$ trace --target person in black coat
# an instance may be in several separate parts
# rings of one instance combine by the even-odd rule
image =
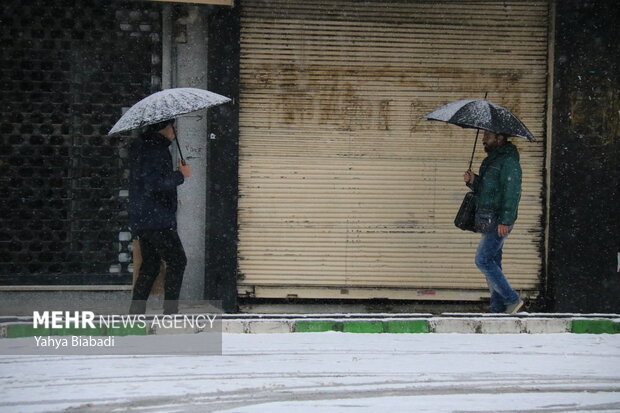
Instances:
[[[165,261],[167,267],[164,288],[164,314],[173,314],[178,312],[178,301],[184,272],[187,260],[183,246],[178,236],[176,216],[177,206],[177,187],[192,175],[190,165],[185,165],[179,160],[178,169],[174,171],[169,146],[176,137],[174,120],[169,120],[148,127],[140,137],[132,143],[130,150],[130,170],[129,215],[131,228],[134,238],[139,238],[142,256],[142,263],[139,275],[134,286],[130,314],[145,314],[146,302],[159,271],[161,260]]]

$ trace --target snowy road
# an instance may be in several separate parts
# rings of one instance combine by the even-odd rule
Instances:
[[[98,412],[124,411],[157,412],[359,412],[620,412],[620,335],[588,335],[566,334],[545,335],[381,334],[347,334],[334,332],[303,334],[225,334],[223,356],[0,356],[0,412],[36,412],[59,411]],[[135,337],[136,340],[171,340],[168,345],[184,346],[193,335],[172,337],[159,336]],[[22,339],[0,339],[0,354],[4,346],[18,345]]]

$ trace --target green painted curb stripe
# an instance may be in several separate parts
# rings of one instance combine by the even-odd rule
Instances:
[[[314,332],[337,331],[342,331],[343,327],[341,322],[331,321],[299,321],[294,324],[294,332]]]
[[[612,320],[572,320],[571,325],[571,332],[579,334],[616,334],[620,333],[620,323]]]
[[[385,322],[385,332],[390,333],[430,333],[430,328],[428,320],[393,320]]]
[[[7,325],[6,336],[8,338],[17,338],[37,336],[51,336],[51,328],[45,328],[41,327],[39,328],[35,328],[31,325]]]
[[[351,333],[430,333],[430,328],[428,320],[393,320],[391,321],[346,321],[342,322],[334,321],[299,321],[295,322],[294,332],[305,332],[307,333],[314,332],[337,331]]]
[[[343,323],[343,332],[352,333],[384,333],[383,321],[347,321]]]
[[[120,327],[116,328],[101,326],[93,328],[54,328],[35,327],[30,324],[7,325],[6,338],[20,338],[38,336],[116,336],[139,335],[147,335],[148,331],[147,327],[141,328],[136,326],[132,327]]]

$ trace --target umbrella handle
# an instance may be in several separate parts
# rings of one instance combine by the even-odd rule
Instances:
[[[477,143],[480,130],[481,129],[477,129],[477,131],[474,145],[469,165],[468,171],[471,171],[476,148]]]
[[[474,145],[469,165],[468,171],[471,171],[472,166],[476,148],[477,143],[480,130],[481,129],[477,129],[477,131]],[[485,94],[484,99],[487,99],[488,93],[488,91],[486,91]]]
[[[179,154],[181,158],[182,165],[186,165],[186,163],[183,156],[182,151],[180,146],[178,137],[175,138],[175,139],[177,146]]]

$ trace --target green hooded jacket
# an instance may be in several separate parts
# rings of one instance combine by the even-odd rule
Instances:
[[[497,215],[499,224],[513,225],[517,218],[518,206],[521,194],[521,188],[522,172],[519,161],[520,157],[517,149],[510,141],[489,153],[480,166],[479,174],[475,178],[473,184],[466,183],[475,193],[477,210],[493,210]]]

